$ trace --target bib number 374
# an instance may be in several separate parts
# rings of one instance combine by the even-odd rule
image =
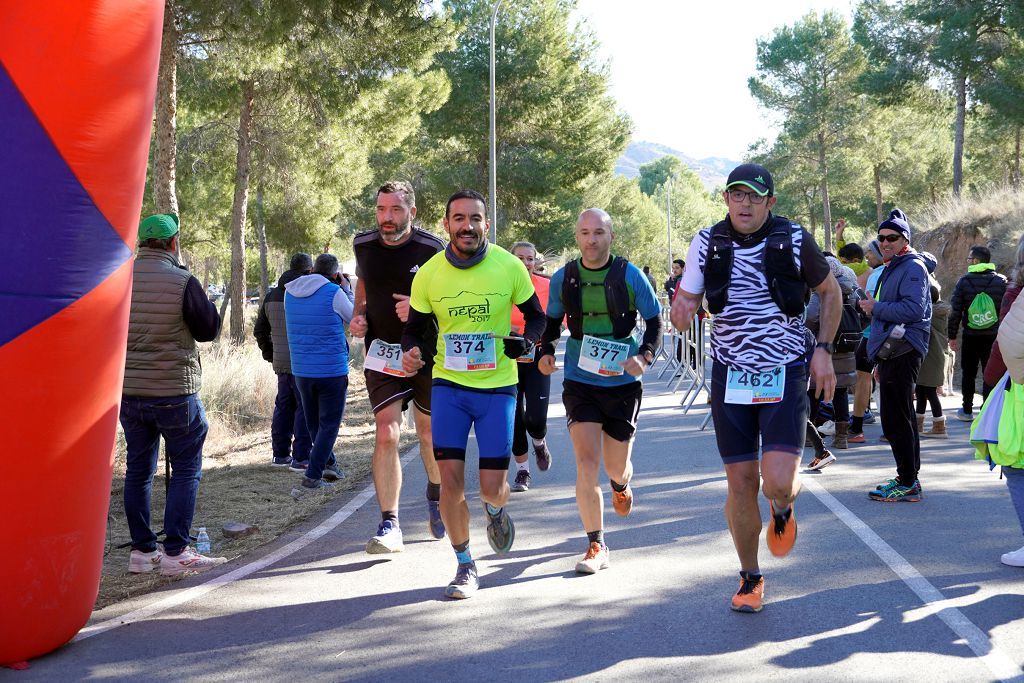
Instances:
[[[451,370],[471,372],[493,370],[497,367],[496,360],[495,341],[491,333],[468,333],[462,334],[450,333],[444,335],[444,368]]]
[[[724,402],[743,405],[777,403],[782,401],[785,387],[785,366],[764,372],[751,372],[729,368],[728,373]]]

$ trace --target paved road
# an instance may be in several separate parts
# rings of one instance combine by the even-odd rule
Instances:
[[[607,538],[613,566],[595,576],[575,576],[572,568],[586,547],[574,503],[574,467],[561,405],[552,406],[550,443],[556,459],[549,473],[535,473],[535,489],[513,496],[509,509],[519,530],[513,552],[496,558],[487,545],[477,496],[472,494],[473,546],[484,588],[471,601],[447,602],[442,593],[456,566],[449,544],[431,540],[426,532],[423,473],[415,451],[406,455],[403,515],[407,551],[385,559],[362,552],[379,519],[371,485],[267,548],[264,555],[98,612],[78,640],[19,672],[0,670],[2,681],[109,679],[324,680],[548,680],[580,678],[674,680],[914,680],[947,681],[1024,680],[1024,570],[1001,566],[998,555],[1022,544],[1004,483],[971,458],[963,423],[951,423],[952,439],[924,445],[922,479],[926,498],[921,504],[880,504],[869,501],[865,492],[894,471],[889,449],[878,446],[879,426],[867,426],[870,443],[839,454],[839,463],[808,477],[797,506],[800,534],[794,553],[780,560],[762,552],[768,605],[760,615],[735,614],[727,604],[738,583],[737,564],[722,514],[725,484],[711,429],[702,433],[703,405],[684,417],[662,381],[649,381],[634,454],[636,509],[626,520],[609,513]]]

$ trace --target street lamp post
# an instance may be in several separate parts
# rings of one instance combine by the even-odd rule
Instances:
[[[671,228],[672,224],[671,207],[672,183],[671,175],[666,180],[666,189],[667,187],[666,198],[667,228],[668,260],[668,272],[671,273],[673,260],[672,253],[672,235]]]
[[[489,169],[490,229],[490,242],[496,243],[497,208],[496,195],[496,122],[495,67],[495,29],[497,14],[504,0],[497,0],[493,6],[490,22],[490,52],[489,56],[490,100]]]

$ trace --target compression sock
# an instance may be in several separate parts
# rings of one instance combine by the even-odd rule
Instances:
[[[432,483],[428,482],[426,492],[426,498],[431,501],[439,501],[440,495],[440,490],[441,486],[440,483]]]
[[[452,546],[457,558],[458,564],[463,564],[472,563],[473,561],[469,547],[469,541],[464,542],[464,543]]]
[[[596,530],[598,531],[587,532],[588,543],[596,542],[600,545],[604,545],[603,529]]]
[[[851,426],[849,431],[854,434],[858,434],[863,432],[863,423],[864,419],[863,415],[861,416],[853,416],[851,422]]]

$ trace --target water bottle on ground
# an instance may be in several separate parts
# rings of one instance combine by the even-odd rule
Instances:
[[[208,555],[211,551],[211,542],[205,527],[200,527],[197,537],[196,544],[196,549],[199,554],[204,555]]]

